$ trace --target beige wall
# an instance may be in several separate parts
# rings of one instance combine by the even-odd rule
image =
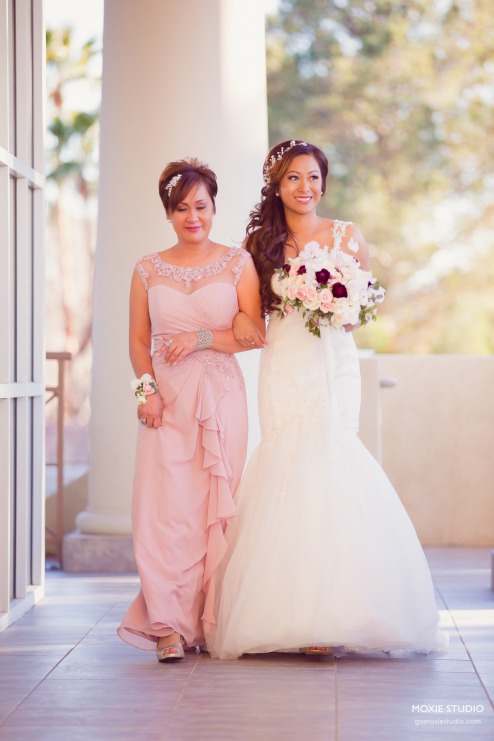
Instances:
[[[383,466],[395,487],[414,524],[422,544],[493,546],[494,541],[494,453],[492,444],[494,429],[494,357],[434,355],[421,356],[399,355],[379,355],[379,376],[396,376],[396,388],[381,390]]]

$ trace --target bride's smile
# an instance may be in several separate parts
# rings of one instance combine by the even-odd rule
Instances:
[[[316,159],[310,154],[304,154],[293,158],[291,165],[281,180],[279,187],[279,195],[286,209],[302,214],[313,211],[318,204],[323,193],[321,173]]]

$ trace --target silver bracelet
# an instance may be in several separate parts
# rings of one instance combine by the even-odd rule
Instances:
[[[213,334],[210,330],[206,329],[200,329],[195,332],[198,339],[198,344],[196,350],[202,350],[207,349],[211,347],[213,342]]]

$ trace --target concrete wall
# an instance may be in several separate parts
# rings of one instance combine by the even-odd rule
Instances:
[[[396,388],[381,390],[382,416],[382,464],[395,487],[415,526],[423,545],[453,545],[494,546],[494,358],[478,356],[428,355],[378,355],[379,376],[396,376]]]

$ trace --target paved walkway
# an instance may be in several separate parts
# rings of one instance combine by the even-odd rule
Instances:
[[[157,664],[152,653],[139,651],[122,643],[115,635],[116,625],[137,589],[136,576],[48,574],[46,599],[0,636],[0,739],[7,741],[127,741],[395,741],[436,741],[440,739],[494,739],[494,594],[490,590],[490,555],[487,549],[430,549],[426,551],[434,576],[444,627],[450,631],[451,651],[442,657],[420,656],[409,658],[358,657],[334,658],[276,655],[247,657],[234,662],[220,662],[203,655],[189,653],[184,661],[170,666]]]

